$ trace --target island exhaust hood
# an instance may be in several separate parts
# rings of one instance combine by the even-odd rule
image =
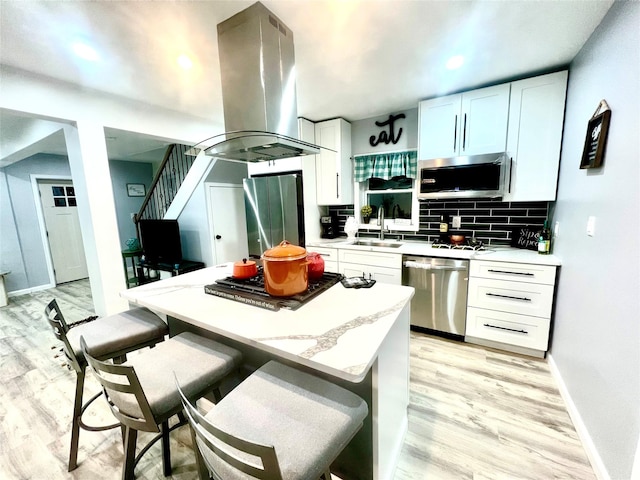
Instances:
[[[261,3],[258,2],[217,25],[225,127],[226,132],[201,143],[207,155],[223,159],[247,162],[259,162],[319,153],[319,146],[298,140],[297,110],[293,32]]]

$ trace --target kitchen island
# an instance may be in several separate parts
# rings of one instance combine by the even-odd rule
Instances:
[[[363,427],[335,463],[335,472],[348,478],[375,480],[392,478],[407,428],[407,408],[409,400],[409,343],[410,301],[413,295],[413,288],[378,283],[367,289],[348,289],[338,283],[295,311],[282,309],[276,312],[207,294],[203,287],[231,274],[233,264],[223,264],[127,290],[120,294],[133,304],[147,307],[167,316],[172,336],[184,330],[191,330],[220,340],[243,351],[247,363],[254,369],[272,358],[298,367],[334,382],[360,395],[368,404],[369,414]]]

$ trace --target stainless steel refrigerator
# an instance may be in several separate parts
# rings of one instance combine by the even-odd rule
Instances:
[[[268,249],[278,245],[281,241],[286,240],[293,244],[305,246],[302,175],[298,173],[291,174],[252,177],[243,180],[247,224],[248,244],[249,255],[253,257],[259,257]]]

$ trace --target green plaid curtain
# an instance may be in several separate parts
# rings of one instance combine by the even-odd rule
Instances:
[[[417,150],[406,151],[378,154],[354,156],[354,179],[358,182],[366,181],[370,178],[375,177],[387,180],[399,176],[405,176],[411,178],[416,178],[417,174]]]

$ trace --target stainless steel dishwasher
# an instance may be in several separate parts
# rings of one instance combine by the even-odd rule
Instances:
[[[449,259],[449,258],[414,256],[404,255],[403,259],[402,284],[416,288],[411,304],[411,324],[439,332],[460,336],[464,336],[465,332],[469,260]]]

